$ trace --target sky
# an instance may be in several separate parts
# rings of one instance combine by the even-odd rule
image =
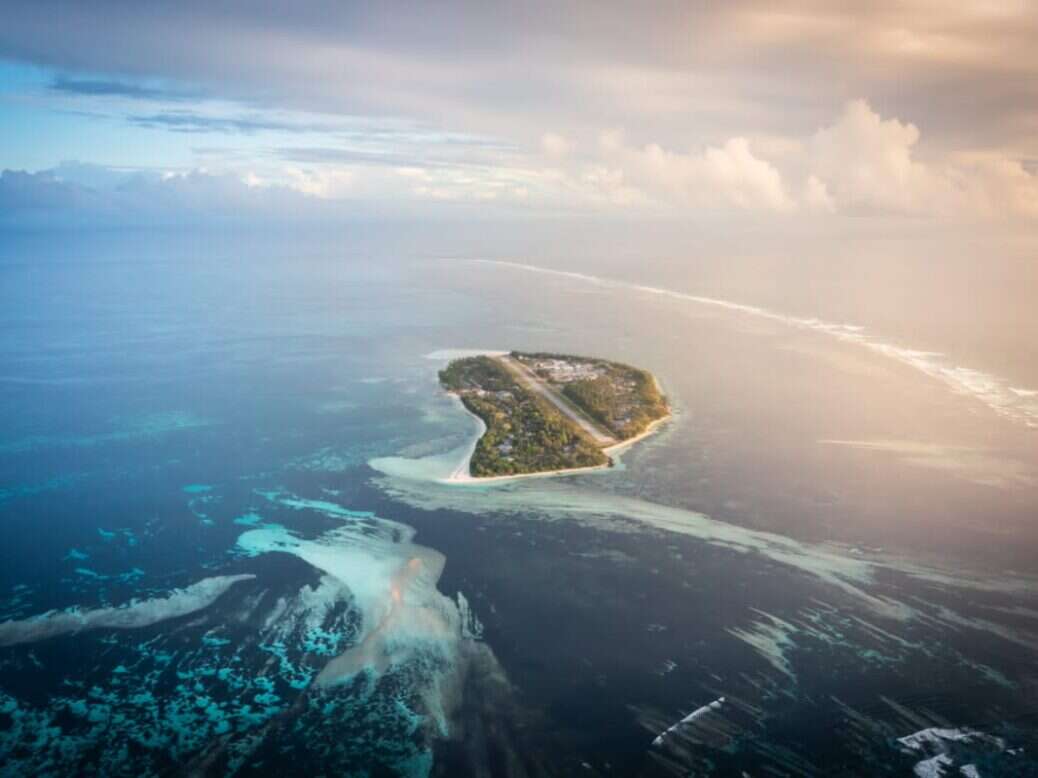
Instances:
[[[7,1],[0,37],[0,226],[87,226],[213,220],[297,219],[331,221],[358,214],[377,217],[551,218],[775,220],[796,225],[848,219],[876,219],[940,226],[970,224],[1029,233],[1038,222],[1038,8],[1027,2],[834,1],[624,2],[598,1],[505,3],[199,2],[158,3],[54,0]]]

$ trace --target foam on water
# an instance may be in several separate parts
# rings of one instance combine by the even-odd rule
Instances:
[[[404,525],[380,519],[375,522],[365,522],[363,527],[341,527],[313,540],[300,539],[282,527],[270,527],[248,531],[239,538],[238,545],[249,556],[281,551],[296,556],[324,573],[329,581],[320,591],[334,600],[347,593],[351,604],[360,614],[360,629],[351,648],[329,661],[318,677],[318,684],[330,685],[350,678],[364,669],[382,674],[391,664],[404,661],[415,652],[433,649],[449,662],[462,632],[460,615],[456,604],[435,590],[445,560],[439,553],[409,542],[413,532]]]
[[[1015,387],[1006,379],[986,372],[955,364],[941,353],[915,349],[879,340],[867,333],[863,327],[845,323],[828,322],[817,318],[788,315],[757,306],[651,286],[614,280],[577,272],[551,269],[522,263],[477,259],[470,262],[556,276],[602,287],[630,291],[719,308],[735,313],[775,322],[783,325],[825,334],[843,342],[856,344],[915,369],[943,384],[955,393],[971,397],[983,403],[1001,417],[1038,430],[1038,390]]]
[[[796,678],[786,654],[795,646],[792,636],[799,631],[795,626],[771,614],[758,612],[761,618],[745,628],[729,628],[728,633],[750,646],[763,658],[776,669],[795,682]]]
[[[888,617],[906,619],[913,613],[909,606],[866,592],[863,586],[873,581],[877,565],[863,558],[855,557],[838,548],[807,544],[777,534],[748,529],[712,519],[704,514],[619,495],[600,493],[560,482],[536,481],[517,482],[491,489],[456,489],[446,485],[403,478],[382,477],[379,485],[391,496],[417,508],[429,510],[446,509],[482,515],[498,513],[572,519],[596,525],[608,524],[612,529],[624,529],[624,522],[635,522],[652,528],[693,537],[740,554],[755,553],[818,578],[861,600],[873,610]]]
[[[622,495],[606,493],[582,487],[579,481],[524,481],[482,489],[459,489],[433,482],[380,475],[375,481],[389,496],[423,510],[445,509],[485,516],[497,513],[549,520],[568,519],[616,531],[637,531],[638,526],[684,535],[741,555],[755,554],[815,578],[853,597],[879,616],[902,621],[920,616],[917,606],[876,591],[877,574],[895,573],[939,589],[969,590],[1017,594],[1034,590],[1034,580],[1013,575],[991,576],[960,569],[943,570],[893,556],[866,556],[839,545],[806,543],[775,533],[747,528],[714,519],[702,513]],[[946,609],[936,616],[950,627],[957,616]]]
[[[931,727],[897,739],[904,752],[928,756],[914,765],[913,773],[920,778],[939,778],[957,773],[963,776],[978,776],[982,774],[974,764],[965,762],[979,758],[983,762],[991,762],[993,755],[1000,755],[1007,751],[1004,739],[966,728]]]
[[[206,608],[237,582],[254,578],[251,574],[205,578],[182,589],[173,590],[165,597],[132,602],[120,607],[85,610],[73,609],[49,612],[29,619],[0,623],[0,646],[8,646],[99,628],[133,629],[152,625],[167,620],[187,615]]]
[[[433,724],[436,735],[447,736],[450,711],[460,698],[461,683],[468,657],[479,652],[484,660],[493,660],[485,646],[476,643],[483,629],[460,592],[457,603],[438,591],[437,585],[446,560],[441,553],[413,542],[414,530],[409,526],[364,512],[352,511],[324,500],[309,500],[278,492],[263,495],[277,504],[300,510],[312,510],[343,520],[342,525],[313,539],[302,538],[280,526],[267,526],[242,533],[236,545],[245,555],[254,556],[276,552],[292,554],[323,573],[321,586],[293,605],[288,603],[272,618],[275,624],[290,615],[293,610],[315,614],[309,629],[317,646],[339,646],[318,629],[333,606],[344,601],[359,615],[358,626],[345,651],[338,652],[323,667],[314,680],[315,688],[329,689],[367,675],[376,679],[399,668],[419,666],[425,669],[413,677],[411,692],[423,699],[423,713]]]
[[[683,727],[687,726],[709,715],[711,712],[720,710],[726,699],[722,697],[710,703],[699,707],[659,734],[653,741],[653,746],[658,746],[662,745],[667,737],[677,732]]]

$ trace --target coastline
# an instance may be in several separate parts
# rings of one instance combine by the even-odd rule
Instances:
[[[633,437],[601,449],[608,456],[620,452],[630,446],[650,436],[656,432],[659,426],[671,419],[673,414],[668,412],[666,415],[659,418],[650,423],[643,432]]]
[[[459,483],[480,480],[470,475],[470,463],[479,441],[486,432],[487,426],[483,419],[469,410],[458,395],[452,392],[447,392],[457,406],[476,421],[478,426],[478,431],[467,445],[466,454],[447,478],[437,480],[446,483]]]
[[[611,446],[601,449],[608,456],[621,451],[639,441],[652,435],[657,429],[661,425],[672,418],[673,414],[668,401],[667,406],[668,412],[663,416],[651,422],[642,433],[626,440],[621,441]],[[663,390],[655,374],[650,373],[657,392],[665,397]]]
[[[496,476],[471,476],[470,465],[476,446],[486,430],[485,422],[477,415],[473,413],[453,393],[447,392],[457,400],[462,409],[479,423],[480,430],[471,443],[465,457],[447,478],[436,479],[440,483],[451,485],[475,485],[506,482],[529,478],[565,476],[607,470],[614,465],[613,456],[655,433],[660,426],[672,418],[672,413],[655,420],[639,435],[601,449],[609,458],[609,462],[599,465]]]

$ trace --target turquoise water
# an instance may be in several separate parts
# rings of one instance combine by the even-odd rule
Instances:
[[[26,242],[4,249],[0,298],[0,409],[0,769],[5,775],[154,774],[192,770],[205,774],[475,775],[508,767],[512,775],[828,774],[901,774],[940,752],[987,775],[1034,774],[1034,680],[1038,627],[1036,580],[1038,457],[1026,414],[1007,414],[898,358],[822,329],[619,285],[325,242],[191,241],[143,235],[56,248]],[[642,365],[657,373],[677,412],[660,433],[624,454],[620,468],[574,477],[457,487],[438,482],[457,468],[475,433],[472,420],[437,389],[436,374],[450,350],[512,348],[597,354]],[[724,700],[653,746],[658,733],[723,696]],[[902,741],[931,727],[961,734]]]

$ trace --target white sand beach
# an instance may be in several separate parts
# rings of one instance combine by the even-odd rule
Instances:
[[[470,471],[471,461],[479,441],[486,432],[486,425],[480,417],[468,410],[457,394],[446,392],[456,406],[476,422],[472,437],[461,446],[440,454],[414,459],[399,457],[381,457],[369,461],[370,466],[387,475],[415,480],[428,481],[456,486],[477,486],[506,483],[523,479],[569,476],[607,470],[615,466],[614,458],[640,441],[652,435],[666,422],[672,418],[671,413],[654,421],[639,435],[600,449],[610,458],[608,462],[601,465],[495,476],[473,476]],[[510,352],[499,350],[456,349],[441,349],[425,355],[427,359],[445,361],[471,356],[502,356]]]
[[[486,427],[482,420],[466,408],[458,400],[461,407],[481,424],[479,433],[467,448],[467,452],[464,458],[456,467],[450,476],[436,480],[441,483],[456,485],[478,485],[500,483],[530,478],[568,476],[610,469],[614,466],[613,457],[621,453],[640,441],[654,434],[661,425],[672,418],[672,413],[654,421],[640,434],[627,440],[622,441],[602,450],[611,459],[608,463],[594,466],[543,471],[510,475],[477,477],[470,474],[470,463],[479,439],[484,434]]]

